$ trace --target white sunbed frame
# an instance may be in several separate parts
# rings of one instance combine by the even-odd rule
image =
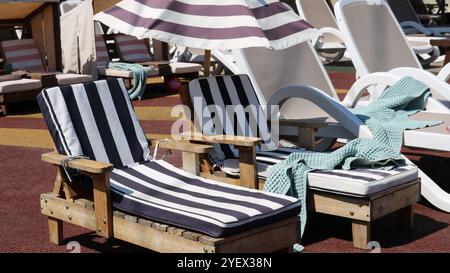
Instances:
[[[315,58],[316,65],[320,65],[322,72],[322,79],[316,79],[316,81],[325,81],[331,91],[326,91],[310,86],[295,84],[288,86],[279,86],[278,89],[271,98],[265,98],[258,83],[255,79],[255,73],[259,71],[252,71],[243,50],[234,51],[235,58],[241,73],[249,75],[258,94],[261,104],[268,105],[282,103],[292,98],[302,98],[318,106],[325,112],[336,120],[338,124],[331,124],[323,129],[318,129],[317,136],[330,139],[337,138],[350,139],[358,137],[371,138],[372,136],[370,130],[346,107],[356,105],[367,87],[378,85],[390,86],[401,78],[400,72],[396,71],[388,73],[375,73],[361,77],[352,87],[346,97],[343,103],[340,102],[325,70],[313,48],[309,44],[309,49]],[[438,208],[450,213],[450,194],[441,189],[432,179],[419,169],[419,175],[422,181],[422,195],[431,203]],[[411,132],[405,133],[406,143],[417,144],[422,144],[420,148],[444,150],[445,151],[450,151],[450,141],[447,139],[434,138],[435,141],[423,141],[423,134]],[[429,86],[433,86],[441,91],[448,90],[448,86],[444,82],[436,80],[434,75],[423,73],[424,77],[415,77]],[[450,113],[449,109],[431,97],[428,106],[428,110],[440,113]],[[377,97],[380,93],[372,93],[373,98]],[[406,161],[411,164],[413,163],[405,157]],[[286,134],[293,134],[286,131],[281,131]],[[330,143],[325,141],[325,147]],[[303,64],[304,67],[309,64]]]
[[[368,4],[366,0],[339,0],[335,6],[335,12],[339,28],[343,36],[354,65],[357,71],[358,75],[363,76],[377,71],[370,71],[366,63],[365,63],[361,53],[357,46],[355,39],[350,32],[348,22],[343,14],[343,8],[351,4],[360,3]],[[411,47],[408,42],[408,38],[405,36],[401,27],[398,23],[388,3],[384,0],[379,0],[371,5],[382,5],[386,7],[394,22],[397,28],[397,31],[402,35],[405,45],[409,48],[411,55],[417,66],[405,68],[400,66],[389,72],[402,76],[406,76],[407,75],[415,77],[421,77],[421,79],[426,79],[428,86],[430,83],[437,84],[435,81],[439,81],[438,78],[446,82],[450,77],[450,67],[446,66],[442,68],[437,77],[431,73],[423,70],[420,62],[415,55],[416,52]],[[441,95],[450,101],[450,95],[448,91],[446,92],[442,92]]]
[[[335,36],[343,42],[339,43],[321,43],[320,39],[313,43],[317,49],[321,50],[338,49],[344,49],[343,53],[345,57],[351,59],[351,54],[346,50],[345,43],[345,38],[342,34],[338,27],[335,16],[329,7],[325,0],[311,0],[314,1],[321,1],[320,5],[324,5],[325,7],[314,12],[327,12],[327,16],[336,23],[334,26],[321,27],[318,31],[322,36],[326,34]],[[424,37],[416,37],[412,36],[408,37],[408,41],[415,42],[423,42],[427,45],[416,45],[412,46],[414,52],[422,57],[421,64],[428,65],[436,61],[441,54],[438,47],[432,46],[429,42],[430,38]],[[307,14],[307,10],[303,9],[301,4],[302,0],[296,0],[297,9],[298,9],[300,16],[304,18],[308,21],[308,17],[309,18],[315,15],[313,14]],[[328,61],[334,61],[338,59],[329,59]]]

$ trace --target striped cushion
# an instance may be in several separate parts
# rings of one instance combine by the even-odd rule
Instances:
[[[317,170],[308,174],[308,187],[323,191],[336,192],[349,195],[366,196],[412,181],[418,178],[418,171],[416,167],[408,165],[390,170],[384,170],[365,168],[360,168],[349,170],[336,169],[334,170]],[[259,178],[266,179],[271,166],[287,158],[292,152],[304,152],[304,149],[286,148],[281,148],[277,150],[266,152],[258,152],[256,156],[258,173]],[[229,174],[239,176],[239,164],[237,159],[224,160],[223,170]]]
[[[137,162],[142,162],[149,153],[147,140],[135,114],[122,80],[110,79],[45,89],[37,98],[45,119],[57,148],[58,152],[72,156],[83,155],[100,162],[108,162],[119,168]]]
[[[40,72],[45,71],[41,57],[36,43],[34,39],[23,39],[19,40],[12,40],[4,41],[0,43],[1,49],[5,58],[6,63],[10,64],[13,70],[23,70],[36,72]]]
[[[102,35],[96,35],[96,44],[95,42],[96,48],[97,66],[100,67],[107,67],[110,60],[109,57],[108,51],[106,46],[105,41]]]
[[[194,103],[194,115],[204,134],[242,135],[250,137],[260,137],[266,146],[266,149],[276,149],[276,145],[272,140],[269,130],[266,115],[260,106],[260,104],[250,80],[247,75],[235,75],[231,76],[219,76],[197,79],[190,82],[189,86],[189,90],[191,98]],[[226,158],[233,158],[238,156],[238,151],[232,145],[216,145],[215,153],[213,157],[220,161]],[[226,110],[226,106],[241,106],[235,111],[231,112]],[[253,131],[250,124],[256,123],[256,131]],[[211,106],[214,109],[207,109]],[[247,108],[248,112],[243,110]],[[214,123],[210,122],[214,119]],[[213,107],[215,105],[219,107]],[[250,108],[246,107],[253,106]]]
[[[139,124],[122,81],[117,79],[110,79],[43,90],[38,97],[38,102],[57,148],[60,153],[71,155],[85,155],[94,160],[113,163],[115,167],[110,177],[113,204],[115,208],[139,216],[218,237],[226,236],[299,214],[299,203],[296,199],[218,183],[189,174],[162,161],[144,161],[149,149],[142,129]]]
[[[116,35],[114,38],[118,52],[122,61],[127,62],[143,62],[152,61],[153,59],[146,44],[146,40],[140,40],[135,37],[126,35]]]
[[[297,199],[287,197],[215,182],[192,175],[161,161],[153,161],[114,171],[111,175],[112,198],[114,207],[140,216],[203,233],[216,237],[222,237],[263,225],[268,224],[287,217],[297,215],[299,211],[299,204]]]

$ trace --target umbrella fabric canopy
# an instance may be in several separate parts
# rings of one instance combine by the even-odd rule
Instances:
[[[154,38],[161,41],[184,46],[206,49],[238,49],[252,47],[265,47],[271,49],[280,50],[304,42],[317,32],[314,28],[281,2],[272,0],[228,0],[224,1],[210,0],[124,0],[106,10],[95,15],[94,19],[120,32],[140,38]]]

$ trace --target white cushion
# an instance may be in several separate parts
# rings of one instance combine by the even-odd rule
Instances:
[[[178,74],[193,73],[198,72],[203,70],[203,68],[200,64],[190,63],[174,62],[176,63],[170,63],[171,70],[173,74]]]
[[[133,78],[133,73],[130,71],[114,69],[103,67],[99,67],[98,70],[99,75],[111,77],[128,78]],[[159,74],[159,70],[156,68],[152,69],[148,69],[147,74],[148,72],[148,76],[158,76]]]
[[[15,80],[0,82],[0,94],[12,93],[15,92],[28,91],[42,88],[42,84],[40,80],[30,79],[21,79],[19,80]]]
[[[61,73],[63,74],[57,74],[56,77],[58,84],[59,85],[67,85],[85,82],[90,81],[92,81],[92,77],[89,75],[65,73]]]

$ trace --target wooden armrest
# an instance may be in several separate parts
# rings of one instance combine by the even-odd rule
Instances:
[[[113,170],[113,165],[109,163],[104,163],[86,159],[77,159],[69,161],[67,165],[71,168],[90,173],[95,174],[102,174],[107,173]],[[61,162],[68,156],[59,154],[56,152],[51,152],[42,155],[41,157],[43,161],[52,164],[61,166]]]
[[[27,74],[28,77],[32,79],[40,79],[48,77],[57,77],[55,76],[59,73],[53,72],[31,72]]]
[[[204,135],[200,133],[185,132],[185,133],[180,134],[183,140],[198,141],[208,143],[215,143],[232,145],[244,147],[253,147],[261,143],[261,139],[254,137],[235,136],[227,135]]]
[[[310,119],[280,119],[279,121],[279,125],[282,126],[292,126],[306,128],[322,128],[328,126],[328,125],[327,121],[326,123],[323,118],[314,118]]]
[[[162,141],[158,144],[159,148],[167,149],[184,152],[188,152],[198,154],[206,154],[214,150],[214,146],[201,144],[197,144],[188,142],[174,141]],[[150,140],[149,138],[149,144],[150,142],[152,146],[155,146],[157,141],[155,140]]]

